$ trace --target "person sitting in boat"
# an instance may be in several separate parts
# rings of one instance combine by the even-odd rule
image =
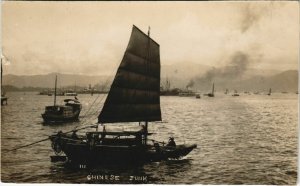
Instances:
[[[78,137],[76,133],[78,131],[74,130],[71,136],[73,139],[78,139]]]
[[[141,131],[139,131],[143,134],[147,132],[146,126],[142,125],[141,126]]]
[[[106,130],[104,124],[103,126],[103,130],[101,136],[101,140],[103,140],[105,138],[106,134]]]
[[[161,151],[159,143],[155,142],[154,143],[154,147],[156,151],[156,152],[160,152]]]
[[[176,144],[173,137],[170,137],[168,142],[167,146],[172,147],[176,147]]]
[[[95,142],[95,141],[94,137],[92,133],[88,133],[86,134],[87,136],[87,143],[89,147],[90,151],[91,150],[94,148]]]
[[[137,134],[135,138],[136,143],[137,145],[141,145],[142,143],[142,134]]]

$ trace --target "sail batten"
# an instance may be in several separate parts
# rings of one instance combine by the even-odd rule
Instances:
[[[134,25],[128,45],[116,74],[109,93],[102,109],[98,117],[98,123],[105,123],[134,122],[139,121],[161,121],[160,98],[160,62],[159,45],[152,39],[135,26]]]
[[[124,63],[121,63],[120,68],[125,70],[130,71],[137,73],[138,73],[156,78],[159,76],[160,72],[161,71],[157,71],[157,68],[160,68],[159,63],[160,62],[152,62],[148,60],[147,59],[136,55],[129,52],[126,52],[123,59]],[[147,69],[145,69],[145,63],[147,63]]]
[[[115,86],[120,87],[136,89],[141,90],[154,91],[158,91],[159,89],[159,87],[155,86],[161,81],[156,78],[151,77],[149,76],[145,76],[140,73],[136,73],[131,71],[121,71],[120,73],[119,71],[117,78],[116,76],[116,81]],[[139,82],[136,82],[137,79],[139,79]]]

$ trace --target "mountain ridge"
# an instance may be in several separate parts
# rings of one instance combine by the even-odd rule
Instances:
[[[274,86],[274,90],[283,91],[293,91],[298,89],[298,70],[292,70],[283,71],[273,70],[258,70],[249,68],[244,74],[244,79],[239,79],[233,80],[220,79],[215,81],[216,89],[219,90],[227,89],[252,90],[258,90],[268,89]],[[48,74],[32,75],[19,75],[9,74],[3,75],[3,85],[11,85],[19,88],[26,87],[33,87],[54,88],[54,83],[55,75],[58,75],[58,87],[74,86],[88,87],[98,85],[110,85],[114,77],[112,76],[105,75],[65,74],[53,72]],[[204,65],[186,62],[184,63],[178,63],[170,65],[161,65],[161,86],[163,86],[167,80],[171,83],[170,88],[178,88],[185,89],[189,82],[195,78],[204,76],[206,72],[213,68],[212,66]],[[204,81],[206,82],[195,82],[195,86],[189,87],[195,90],[206,91],[211,89],[212,82]]]

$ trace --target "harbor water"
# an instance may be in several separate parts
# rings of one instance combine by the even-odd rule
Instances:
[[[298,102],[298,95],[294,93],[283,94],[275,93],[270,96],[264,95],[254,95],[242,94],[238,97],[217,93],[215,98],[205,97],[198,99],[194,97],[161,96],[162,122],[150,122],[149,131],[154,133],[150,139],[167,142],[169,137],[173,136],[177,144],[196,144],[199,146],[183,159],[149,163],[137,166],[129,165],[100,166],[92,169],[71,167],[61,162],[51,163],[50,156],[54,154],[49,140],[11,152],[4,152],[10,149],[44,139],[58,131],[67,131],[79,127],[96,123],[98,114],[105,100],[106,95],[102,94],[87,95],[81,94],[77,96],[83,107],[79,122],[56,125],[49,125],[43,124],[41,115],[44,111],[45,106],[53,104],[53,96],[43,96],[33,92],[7,92],[8,105],[3,106],[1,112],[1,181],[11,183],[134,183],[167,184],[270,184],[278,185],[283,184],[296,184],[297,180]],[[59,96],[56,101],[60,103],[68,97]]]

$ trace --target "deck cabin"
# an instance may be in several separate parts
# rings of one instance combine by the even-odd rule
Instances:
[[[63,116],[65,117],[69,117],[73,116],[73,108],[72,106],[60,105],[57,105],[53,106],[49,106],[45,107],[45,114],[50,114]]]
[[[91,143],[95,145],[114,146],[134,146],[145,145],[146,143],[146,135],[148,136],[152,134],[145,131],[143,127],[139,126],[139,130],[121,130],[113,131],[108,127],[107,131],[104,126],[100,126],[97,131],[91,132],[87,132],[86,135],[78,135],[78,137],[75,130],[69,137],[73,138],[74,140],[78,140],[82,142],[86,142]],[[102,129],[100,132],[99,130],[102,127]]]

